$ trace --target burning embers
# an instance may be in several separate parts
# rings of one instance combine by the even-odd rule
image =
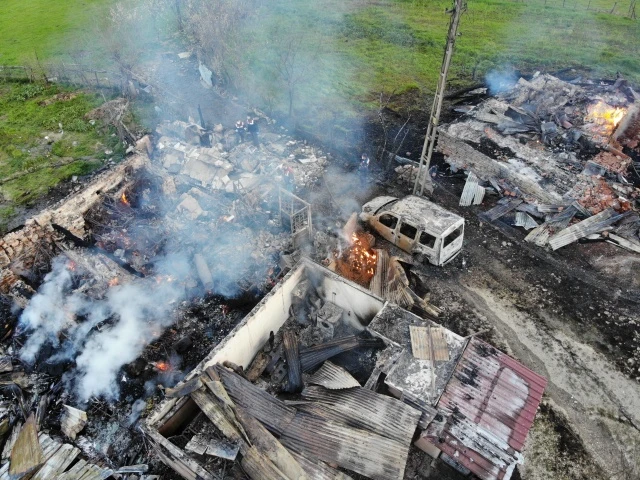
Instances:
[[[124,205],[128,207],[132,206],[131,205],[129,200],[127,197],[125,192],[123,192],[120,198],[120,202]]]
[[[375,240],[372,235],[364,232],[354,232],[347,238],[349,242],[346,247],[334,253],[335,271],[341,275],[366,287],[368,286],[375,273],[377,258],[375,251],[372,249]]]
[[[589,129],[596,134],[606,138],[610,137],[627,112],[627,108],[618,107],[614,107],[601,100],[593,104],[587,106],[587,114],[584,122],[593,126]]]

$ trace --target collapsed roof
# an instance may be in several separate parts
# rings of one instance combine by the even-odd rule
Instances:
[[[144,428],[163,461],[186,479],[213,478],[213,471],[206,469],[214,453],[198,453],[191,448],[181,449],[166,438],[201,411],[215,427],[216,433],[209,440],[197,437],[201,445],[216,445],[220,434],[238,447],[243,469],[252,478],[293,478],[284,471],[296,473],[295,478],[348,478],[346,470],[375,479],[402,479],[414,433],[419,432],[415,445],[433,456],[441,456],[462,471],[471,471],[483,479],[508,479],[521,459],[522,449],[547,381],[497,349],[475,338],[463,338],[432,321],[423,319],[372,294],[365,289],[305,259],[279,283],[177,388],[175,396],[159,405]],[[379,347],[349,356],[334,355],[347,352],[344,333],[353,329],[382,342]],[[306,360],[310,351],[323,352],[324,364],[312,375],[304,374],[301,395],[282,397],[277,391],[295,392],[292,381],[297,372],[317,370]],[[314,328],[312,318],[327,305],[340,314],[322,317],[323,323],[333,322],[329,333],[324,326],[316,334],[325,335],[315,346],[307,345]],[[314,306],[310,311],[295,307],[307,297]],[[376,361],[363,375],[362,368],[370,354]]]

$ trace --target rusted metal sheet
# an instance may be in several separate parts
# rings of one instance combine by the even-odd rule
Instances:
[[[309,378],[309,383],[316,385],[319,385],[331,390],[338,389],[346,389],[354,387],[360,387],[360,385],[356,379],[344,369],[328,361],[326,361],[318,371]]]
[[[532,424],[548,380],[488,344],[476,338],[472,338],[464,352],[446,388],[437,405],[438,410],[448,413],[451,417],[438,437],[430,440],[435,446],[449,455],[483,479],[506,479],[519,457],[513,452],[521,452],[528,432]]]
[[[421,415],[419,411],[394,398],[379,394],[360,387],[346,390],[329,390],[322,387],[312,386],[306,388],[302,393],[303,398],[327,407],[338,415],[342,419],[342,423],[374,432],[402,443],[408,446],[410,443]]]
[[[384,480],[402,480],[409,450],[408,446],[375,433],[341,424],[301,412],[298,412],[293,420],[287,427],[280,440],[284,446],[305,456],[310,459],[316,459],[342,467],[373,479]]]
[[[443,329],[440,327],[430,327],[432,326],[423,327],[411,325],[410,332],[412,352],[414,357],[422,360],[449,361],[449,347],[445,338]]]

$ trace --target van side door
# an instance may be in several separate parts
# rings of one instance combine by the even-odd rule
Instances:
[[[399,222],[399,218],[395,215],[391,213],[385,212],[381,212],[375,220],[375,228],[381,236],[392,243],[396,243],[396,230]]]
[[[412,253],[418,231],[417,227],[409,223],[404,220],[402,220],[401,224],[398,230],[396,245],[403,250],[407,252]]]

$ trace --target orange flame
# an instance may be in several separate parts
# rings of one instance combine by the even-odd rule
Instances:
[[[75,271],[77,267],[76,263],[74,261],[70,260],[69,260],[67,264],[67,268],[71,271]]]
[[[587,115],[585,118],[585,122],[589,122],[595,124],[595,128],[596,132],[602,135],[610,136],[623,118],[627,111],[625,108],[619,107],[613,107],[601,100],[587,107]]]
[[[119,285],[120,282],[118,277],[115,277],[109,281],[108,284],[111,287]]]
[[[166,362],[156,362],[155,364],[155,368],[159,370],[164,372],[172,370],[171,369],[171,365]]]
[[[130,206],[130,203],[126,196],[125,192],[123,192],[120,199],[122,203],[126,205],[126,206]]]

